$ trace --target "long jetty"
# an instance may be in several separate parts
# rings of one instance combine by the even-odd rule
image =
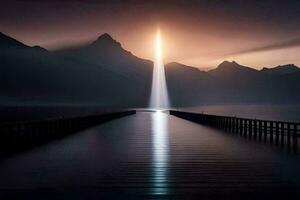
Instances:
[[[62,117],[51,119],[46,119],[30,121],[24,121],[4,122],[0,123],[0,149],[2,149],[2,152],[9,152],[24,148],[31,147],[38,144],[47,142],[53,139],[65,136],[72,133],[77,132],[102,123],[110,120],[137,113],[133,110],[125,110],[123,111],[113,112],[109,113],[89,115],[85,116],[67,117],[68,118]]]
[[[296,153],[298,152],[298,139],[300,132],[300,123],[290,122],[276,121],[253,119],[225,116],[211,115],[209,114],[195,113],[171,110],[170,114],[181,118],[201,124],[209,126],[237,135],[242,136],[251,140],[257,140],[266,143],[274,144],[287,149]]]

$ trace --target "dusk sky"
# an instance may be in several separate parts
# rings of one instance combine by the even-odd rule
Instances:
[[[127,1],[115,0],[105,1],[87,0],[83,1],[73,0],[59,1],[55,0],[47,1],[30,0],[8,1],[2,0],[0,8],[0,31],[17,39],[29,45],[39,45],[50,50],[76,44],[86,43],[96,39],[100,35],[106,32],[121,43],[123,47],[139,57],[153,59],[153,44],[157,26],[161,29],[163,40],[165,62],[174,61],[201,68],[214,67],[223,60],[235,60],[241,64],[251,66],[259,69],[263,67],[270,67],[282,64],[294,63],[300,67],[300,0],[284,0],[280,1],[272,0],[251,1],[239,0],[232,0],[224,1],[220,0],[162,1]]]

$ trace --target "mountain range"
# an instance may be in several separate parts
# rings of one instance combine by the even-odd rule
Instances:
[[[145,107],[149,105],[153,65],[152,61],[139,58],[122,48],[122,45],[108,34],[103,34],[92,43],[77,47],[54,51],[50,51],[38,46],[30,47],[0,32],[0,104],[20,104],[24,103],[39,104],[90,104],[106,106],[139,107]],[[300,68],[291,64],[258,70],[232,62],[224,61],[214,69],[207,71],[202,71],[197,68],[173,62],[165,65],[167,86],[172,107],[211,104],[295,104],[300,103]]]

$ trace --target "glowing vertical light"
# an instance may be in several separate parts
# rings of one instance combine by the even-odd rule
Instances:
[[[165,72],[163,60],[163,51],[161,33],[159,29],[158,29],[156,34],[155,43],[155,56],[153,73],[152,86],[151,96],[150,107],[156,109],[164,109],[169,107],[168,95],[167,90]]]

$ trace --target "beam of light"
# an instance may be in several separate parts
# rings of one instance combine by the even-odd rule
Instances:
[[[168,108],[169,106],[168,94],[167,90],[165,72],[163,60],[162,39],[160,30],[158,29],[156,34],[155,43],[155,56],[153,73],[152,86],[151,95],[150,106],[151,108],[160,109]]]
[[[164,112],[158,110],[152,114],[152,148],[153,164],[152,181],[151,179],[152,184],[151,195],[166,195],[170,192],[168,190],[169,186],[168,184],[169,182],[168,178],[169,160],[169,139],[168,122],[168,118],[167,114],[163,113]]]
[[[299,38],[289,39],[291,40],[282,41],[267,45],[264,45],[252,48],[242,50],[229,53],[228,53],[223,56],[231,56],[244,54],[251,53],[259,52],[276,50],[283,49],[291,48],[295,47],[299,47],[300,45],[300,38],[298,37]]]

